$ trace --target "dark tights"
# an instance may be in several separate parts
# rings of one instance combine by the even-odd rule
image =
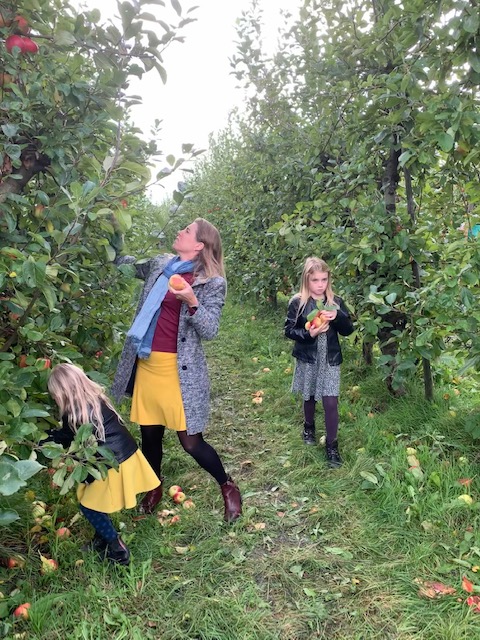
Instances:
[[[176,433],[184,450],[195,459],[198,464],[209,473],[210,473],[219,484],[224,484],[228,478],[220,458],[214,448],[204,440],[201,433],[192,435],[188,435],[186,431],[180,431]],[[153,469],[159,478],[161,478],[161,469],[163,454],[163,438],[166,427],[159,425],[153,426],[141,426],[142,447],[142,451]]]
[[[325,416],[326,440],[330,443],[337,439],[339,418],[338,417],[338,396],[322,396],[322,400]],[[310,425],[314,424],[316,403],[314,396],[311,396],[308,400],[304,400],[304,417],[305,423]]]

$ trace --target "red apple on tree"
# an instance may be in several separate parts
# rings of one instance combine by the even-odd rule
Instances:
[[[16,31],[17,31],[25,35],[29,33],[30,29],[28,22],[23,16],[19,15],[17,15],[12,21]]]

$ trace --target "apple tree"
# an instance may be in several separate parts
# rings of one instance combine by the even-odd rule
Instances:
[[[106,385],[123,327],[122,313],[132,305],[129,273],[111,265],[132,223],[132,216],[142,213],[141,196],[147,185],[162,178],[164,171],[152,177],[150,168],[163,157],[155,131],[151,140],[145,140],[131,119],[131,108],[142,100],[131,92],[131,82],[151,72],[167,80],[162,56],[165,48],[182,39],[182,30],[193,20],[190,8],[185,14],[178,0],[123,1],[117,3],[118,20],[106,20],[97,9],[78,11],[65,0],[0,0],[0,256],[0,494],[5,507],[0,513],[0,526],[17,518],[12,505],[16,494],[41,467],[37,455],[43,430],[58,421],[45,387],[49,367],[61,361],[78,362],[96,379]],[[49,445],[43,449],[43,455],[52,458],[59,471],[56,481],[65,491],[85,475],[78,446],[73,471],[69,476],[64,454]],[[171,170],[184,160],[168,158]],[[91,452],[86,458],[91,465],[96,458]]]

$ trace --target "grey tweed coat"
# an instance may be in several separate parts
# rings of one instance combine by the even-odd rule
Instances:
[[[177,360],[181,391],[186,419],[187,431],[189,435],[203,432],[208,422],[210,410],[210,386],[207,365],[201,341],[213,339],[218,333],[220,318],[226,295],[226,280],[219,276],[207,278],[199,274],[192,285],[199,304],[196,313],[190,316],[186,303],[181,306],[177,344]],[[118,403],[126,392],[137,359],[136,350],[129,337],[127,337],[114,379],[111,391],[113,397]],[[152,287],[162,272],[172,254],[162,254],[143,264],[135,264],[137,276],[145,281],[136,312],[136,316]],[[133,256],[125,256],[117,259],[116,264],[126,264],[136,262]]]

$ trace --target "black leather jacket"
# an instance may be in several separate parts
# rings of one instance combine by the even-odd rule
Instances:
[[[309,331],[305,329],[308,314],[316,307],[316,301],[310,297],[301,314],[298,314],[300,296],[295,296],[289,301],[284,329],[286,337],[295,341],[292,355],[299,360],[310,363],[315,363],[317,351],[317,338],[311,338]],[[340,365],[343,361],[338,334],[348,337],[354,330],[350,314],[343,300],[339,296],[334,296],[334,301],[339,307],[336,318],[330,322],[329,328],[326,333],[327,341],[327,355],[329,364],[333,366]]]
[[[98,441],[98,445],[104,445],[110,449],[113,453],[115,458],[119,464],[123,462],[133,455],[138,448],[137,443],[126,427],[120,421],[117,415],[106,405],[102,402],[102,413],[104,421],[105,437],[105,442]],[[48,431],[49,438],[66,448],[70,445],[74,438],[74,434],[68,423],[66,416],[62,416],[62,429],[52,429]]]

